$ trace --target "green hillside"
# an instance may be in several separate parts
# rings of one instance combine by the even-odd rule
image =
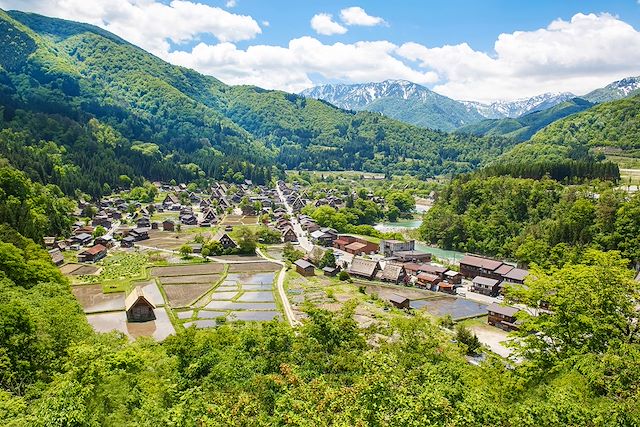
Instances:
[[[568,116],[585,110],[591,108],[594,104],[580,98],[573,99],[556,105],[548,109],[533,112],[522,116],[518,118],[490,119],[462,127],[457,131],[460,133],[466,133],[481,136],[501,136],[511,138],[518,142],[522,142],[528,140],[538,131],[551,123]]]
[[[536,143],[565,145],[570,144],[576,144],[591,147],[613,147],[628,151],[640,149],[640,142],[638,135],[640,128],[640,96],[632,97],[601,104],[581,113],[556,122],[534,135],[532,142]]]
[[[444,173],[469,171],[497,156],[513,144],[506,139],[447,134],[407,125],[374,113],[345,111],[325,103],[278,91],[268,91],[248,86],[230,87],[215,79],[184,68],[171,65],[105,31],[89,25],[12,11],[8,13],[0,12],[0,106],[3,110],[3,127],[18,132],[26,131],[27,137],[11,135],[13,144],[18,138],[42,154],[41,140],[51,142],[60,159],[48,157],[48,162],[62,162],[79,174],[96,177],[86,190],[97,196],[101,184],[117,185],[119,175],[157,179],[211,177],[231,180],[249,178],[261,183],[277,172],[274,168],[353,169],[381,172],[417,172],[424,176]],[[78,159],[79,144],[90,144],[101,163]],[[34,162],[27,149],[18,160],[26,164]],[[74,186],[51,178],[65,190]],[[84,139],[70,138],[68,134],[83,134]],[[88,125],[93,118],[93,129],[104,129],[93,133]],[[54,173],[31,174],[34,179]],[[110,134],[109,143],[99,141]],[[12,155],[5,150],[0,154],[8,157]],[[113,166],[105,170],[105,162]]]

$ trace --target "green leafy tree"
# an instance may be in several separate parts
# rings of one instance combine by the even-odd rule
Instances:
[[[328,267],[335,267],[336,265],[336,259],[333,251],[329,249],[324,254],[317,265],[321,268]]]
[[[455,336],[457,341],[465,346],[465,350],[468,355],[475,355],[481,347],[481,343],[475,333],[474,333],[461,323],[456,326],[456,334]]]
[[[257,246],[257,242],[256,235],[247,227],[240,227],[237,231],[237,239],[238,249],[240,253],[245,254],[254,254]]]
[[[545,306],[549,309],[522,312],[518,351],[526,359],[542,367],[552,366],[574,356],[591,353],[602,354],[612,347],[640,342],[640,330],[637,323],[637,306],[640,295],[638,286],[627,267],[627,262],[619,253],[588,250],[581,264],[568,264],[561,268],[548,271],[538,268],[532,269],[524,287],[514,287],[507,290],[507,295],[531,307]]]
[[[193,252],[193,248],[189,245],[187,244],[185,244],[181,246],[179,250],[180,254],[185,258],[190,257]]]
[[[92,234],[93,237],[96,238],[104,236],[107,232],[107,230],[102,225],[98,225],[94,230]]]

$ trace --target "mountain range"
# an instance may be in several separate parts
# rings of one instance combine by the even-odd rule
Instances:
[[[465,125],[476,122],[484,118],[480,113],[472,108],[468,108],[463,104],[432,91],[423,86],[404,80],[388,80],[378,83],[370,83],[347,85],[324,85],[305,90],[299,94],[308,98],[321,99],[341,108],[358,111],[366,110],[381,113],[389,117],[419,126],[447,131],[453,130]]]
[[[555,105],[549,108],[528,113],[516,118],[488,119],[459,128],[456,132],[478,135],[485,135],[502,136],[512,138],[516,141],[521,142],[528,140],[538,131],[557,120],[585,110],[595,105],[587,100],[575,97]]]
[[[528,98],[514,100],[485,103],[474,101],[458,101],[436,93],[425,87],[405,80],[388,80],[378,83],[348,84],[327,84],[304,90],[300,94],[305,97],[324,100],[342,108],[360,111],[373,111],[414,125],[447,131],[460,130],[475,133],[480,129],[492,128],[494,135],[503,135],[498,129],[508,129],[508,134],[522,127],[539,128],[550,123],[549,118],[564,118],[564,113],[581,111],[582,106],[588,108],[588,104],[573,101],[578,97],[593,104],[619,99],[635,94],[640,87],[640,77],[629,77],[595,90],[581,97],[569,92],[547,93]],[[531,116],[525,119],[527,126],[515,125],[519,118],[529,114],[553,108],[558,105],[562,106],[543,115],[545,119],[534,125],[531,120],[539,116]],[[487,122],[485,119],[504,120],[503,122]],[[519,141],[526,135],[531,132],[522,132]],[[489,132],[479,132],[484,135]]]

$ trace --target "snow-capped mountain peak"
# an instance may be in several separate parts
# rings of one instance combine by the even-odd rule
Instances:
[[[577,96],[569,92],[548,92],[534,97],[517,99],[512,101],[497,101],[490,103],[483,103],[475,101],[460,101],[471,111],[475,110],[483,116],[487,118],[507,118],[505,117],[516,118],[534,111],[546,109],[576,97]]]
[[[328,84],[319,86],[304,90],[300,94],[303,96],[311,98],[322,99],[342,108],[357,110],[365,108],[369,104],[378,99],[391,97],[405,99],[418,99],[423,101],[438,95],[423,86],[404,80],[387,80],[378,83],[346,84]]]

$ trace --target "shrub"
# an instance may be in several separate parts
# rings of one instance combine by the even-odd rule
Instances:
[[[456,329],[456,340],[460,343],[466,346],[466,351],[467,355],[473,355],[477,354],[481,346],[480,342],[476,335],[465,326],[461,324],[459,324]]]

